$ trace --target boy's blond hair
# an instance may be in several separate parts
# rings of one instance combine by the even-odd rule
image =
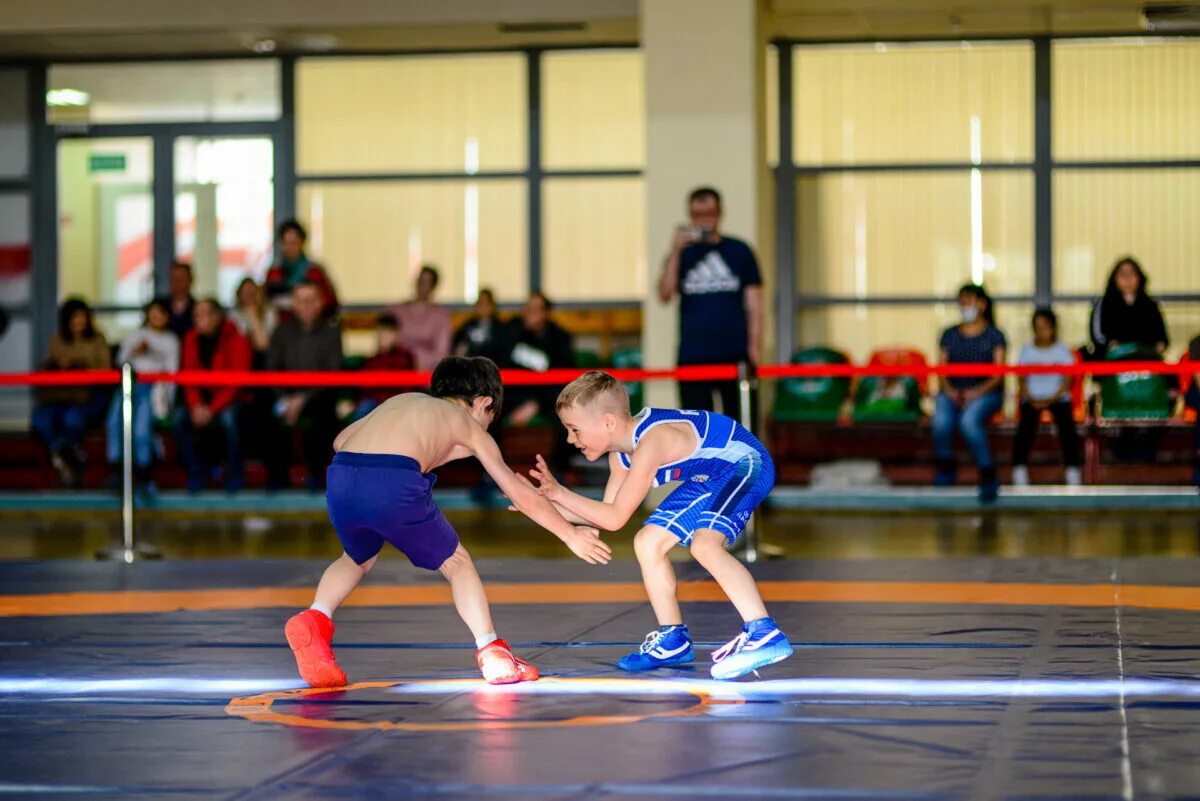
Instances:
[[[610,375],[602,371],[593,370],[584,374],[570,383],[561,391],[556,403],[556,411],[559,412],[571,406],[587,406],[598,405],[601,411],[630,417],[630,402],[628,393],[624,386]]]

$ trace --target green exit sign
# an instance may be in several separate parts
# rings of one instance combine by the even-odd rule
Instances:
[[[89,171],[93,173],[100,172],[124,172],[126,169],[126,154],[96,153],[89,154]]]

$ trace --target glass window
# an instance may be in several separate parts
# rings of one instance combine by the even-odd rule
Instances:
[[[279,66],[277,60],[235,60],[101,64],[67,64],[50,66],[47,101],[47,121],[53,124],[274,120],[280,117]]]
[[[1200,38],[1138,38],[1054,42],[1052,51],[1053,147],[1055,159],[1065,160],[1193,158],[1200,155]]]
[[[964,42],[948,44],[885,44],[841,46],[798,47],[793,50],[793,114],[795,162],[813,165],[974,161],[1023,162],[1033,159],[1033,48],[1029,42],[981,43]]]
[[[235,137],[221,138],[178,137],[175,141],[175,204],[176,256],[192,264],[196,281],[194,291],[197,295],[215,295],[224,302],[231,302],[238,283],[247,275],[261,281],[272,261],[274,236],[273,147],[270,138]]]
[[[645,118],[643,56],[636,50],[588,50],[584,51],[548,53],[542,59],[542,102],[543,164],[548,169],[594,169],[639,168],[645,164]]]
[[[24,70],[0,70],[0,177],[23,178],[29,174],[29,129],[27,87],[28,73]]]
[[[141,305],[153,295],[153,244],[152,149],[150,137],[133,138],[67,139],[58,143],[59,299],[78,294],[97,305]]]
[[[1122,255],[1133,255],[1142,265],[1150,279],[1151,293],[1196,292],[1200,285],[1197,259],[1200,249],[1200,169],[1056,170],[1053,185],[1054,221],[1054,286],[1056,293],[1099,295],[1104,289],[1111,267]]]
[[[543,208],[544,253],[543,288],[553,300],[640,300],[645,296],[647,268],[646,260],[644,180],[640,177],[572,178],[547,179],[544,183]]]
[[[528,292],[527,187],[523,180],[441,180],[425,181],[302,182],[298,192],[298,213],[310,226],[309,254],[327,268],[343,303],[391,303],[411,298],[414,278],[423,263],[435,264],[442,274],[437,297],[444,302],[473,302],[479,287],[492,287],[500,301],[522,301]]]
[[[303,59],[297,64],[296,100],[297,171],[303,174],[360,174],[406,172],[462,172],[523,170],[527,164],[526,67],[524,56],[517,54],[490,55]]]
[[[800,295],[858,297],[909,295],[952,296],[967,280],[982,281],[993,294],[1033,294],[1033,185],[1031,172],[967,170],[950,172],[830,173],[799,178],[796,199],[797,290]]]
[[[940,358],[938,343],[943,329],[961,322],[957,303],[950,302],[924,305],[849,304],[800,309],[797,315],[798,347],[825,346],[843,351],[854,363],[864,363],[875,350],[894,347],[911,348],[922,352],[933,363]],[[1009,362],[1015,359],[1015,349],[1031,340],[1030,317],[1034,308],[1028,302],[1001,302],[995,306],[996,325],[1004,332],[1009,342]]]
[[[31,249],[30,245],[31,217],[30,197],[27,192],[0,193],[0,305],[13,306],[24,305],[30,298],[31,264]]]

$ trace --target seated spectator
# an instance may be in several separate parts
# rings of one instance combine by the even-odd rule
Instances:
[[[1185,397],[1185,405],[1197,413],[1193,431],[1193,483],[1200,488],[1200,334],[1191,340],[1188,347],[1188,360],[1197,366],[1197,372],[1192,374]]]
[[[365,361],[364,370],[401,371],[414,369],[415,362],[412,353],[399,342],[399,323],[393,315],[385,313],[377,318],[377,352]],[[354,421],[364,417],[389,398],[405,389],[397,387],[381,387],[365,390],[353,414]]]
[[[994,501],[998,492],[998,481],[988,442],[987,426],[1003,404],[1003,378],[999,376],[953,376],[940,378],[941,390],[936,398],[932,425],[937,472],[935,486],[949,486],[955,484],[956,466],[952,440],[956,431],[960,433],[971,451],[979,471],[979,492],[982,503]],[[1005,364],[1006,338],[994,324],[991,299],[982,286],[967,284],[957,294],[963,322],[946,329],[940,337],[941,364]]]
[[[1090,328],[1094,358],[1103,359],[1108,351],[1120,345],[1131,344],[1151,353],[1162,354],[1169,343],[1164,319],[1158,304],[1148,295],[1146,276],[1138,262],[1131,257],[1124,257],[1117,262],[1110,274],[1104,295],[1095,303],[1092,311]]]
[[[552,304],[542,292],[534,292],[525,303],[521,315],[506,326],[497,354],[500,366],[542,372],[554,368],[569,368],[574,366],[572,338],[569,333],[550,319]],[[555,404],[562,385],[520,386],[506,387],[505,420],[511,426],[520,427],[527,426],[537,418],[547,421],[555,421]],[[553,468],[563,470],[569,462],[570,451],[564,427],[555,424],[556,445],[550,458]]]
[[[321,316],[331,320],[338,314],[338,301],[335,289],[325,269],[317,263],[310,261],[304,250],[308,233],[296,219],[289,219],[280,224],[278,229],[279,259],[268,271],[264,283],[267,298],[276,310],[280,321],[292,317],[291,303],[293,290],[301,281],[311,282],[318,290],[320,296]]]
[[[1071,390],[1072,380],[1071,376],[1056,374],[1035,374],[1021,377],[1019,383],[1019,422],[1013,450],[1013,485],[1028,486],[1028,458],[1043,412],[1048,410],[1052,416],[1059,435],[1065,466],[1065,481],[1069,486],[1082,484],[1080,443],[1073,416]],[[1071,350],[1057,340],[1057,318],[1049,308],[1035,311],[1032,320],[1034,341],[1024,346],[1018,357],[1018,365],[1073,365],[1075,360]]]
[[[497,307],[492,290],[485,288],[479,291],[472,315],[454,334],[452,347],[453,355],[471,357],[481,356],[495,359],[495,353],[501,329]]]
[[[415,299],[393,306],[390,310],[400,324],[402,344],[412,353],[420,370],[432,370],[440,360],[450,354],[452,331],[450,313],[434,301],[433,297],[440,279],[438,271],[430,265],[425,265],[421,269],[415,283]]]
[[[175,413],[175,434],[180,456],[187,473],[187,489],[192,492],[204,489],[211,478],[217,449],[223,444],[225,451],[224,487],[228,491],[236,491],[244,486],[244,465],[239,423],[247,393],[235,387],[212,387],[188,386],[184,389],[184,406]],[[249,343],[226,316],[223,308],[214,297],[198,301],[195,308],[195,326],[183,340],[181,366],[182,370],[243,371],[251,369],[252,353]]]
[[[247,276],[239,283],[235,296],[234,308],[229,311],[229,318],[251,344],[254,351],[256,367],[261,367],[265,360],[265,355],[269,347],[270,338],[277,324],[277,313],[274,307],[266,303],[265,297],[262,289],[252,277]]]
[[[332,457],[332,445],[337,432],[336,392],[327,388],[288,388],[279,391],[275,405],[274,444],[268,455],[268,480],[270,488],[283,488],[289,485],[288,467],[294,430],[299,429],[307,471],[306,488],[314,490],[324,486],[325,471]],[[273,371],[333,371],[341,369],[343,362],[341,331],[336,322],[324,316],[321,286],[302,280],[293,291],[291,307],[295,317],[280,322],[272,336],[267,358],[267,369]]]
[[[58,473],[64,487],[78,486],[86,461],[86,454],[81,444],[87,431],[101,419],[108,401],[108,391],[91,386],[47,386],[37,388],[31,424],[35,435],[48,449],[51,463]],[[47,357],[40,366],[44,370],[95,370],[111,368],[111,352],[105,338],[95,328],[91,309],[82,299],[72,298],[64,302],[59,309],[57,330],[51,340]]]
[[[116,361],[119,366],[128,362],[137,373],[176,372],[180,361],[180,340],[169,327],[170,319],[169,309],[163,301],[155,300],[146,305],[144,325],[130,334],[121,342]],[[154,420],[168,418],[175,388],[173,384],[135,382],[132,389],[132,440],[135,483],[148,486],[153,458]],[[123,450],[122,394],[119,389],[113,394],[107,418],[107,457],[114,479],[111,483],[119,486],[119,473],[115,472]]]
[[[192,266],[187,262],[176,260],[170,264],[168,276],[168,294],[164,301],[167,306],[169,317],[168,327],[181,342],[193,326],[193,312],[196,301],[192,295],[194,276]]]

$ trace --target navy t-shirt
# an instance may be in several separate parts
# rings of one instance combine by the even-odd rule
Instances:
[[[679,281],[680,301],[680,336],[678,360],[680,364],[729,363],[745,359],[748,354],[747,317],[744,302],[744,287],[762,285],[759,268],[753,252],[745,242],[735,238],[722,236],[718,243],[698,243],[685,248],[680,255]]]
[[[946,351],[948,364],[954,364],[994,364],[994,348],[1007,346],[1006,339],[1003,333],[993,325],[989,325],[978,336],[966,337],[961,331],[960,327],[956,325],[946,329],[941,336],[940,347]],[[950,376],[948,380],[949,385],[957,389],[968,389],[982,383],[987,380],[987,376]]]

